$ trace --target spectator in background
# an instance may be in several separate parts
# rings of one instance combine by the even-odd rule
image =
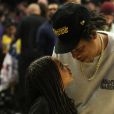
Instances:
[[[47,14],[48,6],[42,3],[39,3],[39,4],[41,11],[41,16],[47,19]]]
[[[27,7],[28,5],[26,0],[26,2],[24,1],[22,2],[18,4],[17,3],[16,14],[16,21],[19,22],[23,17],[24,16],[28,15],[27,14]]]
[[[0,70],[2,66],[2,60],[3,62],[4,55],[2,51],[2,37],[4,30],[3,22],[5,18],[4,14],[2,9],[0,9]]]
[[[114,4],[111,2],[105,2],[101,5],[100,10],[100,12],[105,16],[107,23],[106,29],[105,30],[107,31],[114,32]]]
[[[43,24],[45,20],[44,18],[40,16],[41,13],[40,8],[38,4],[33,3],[28,6],[28,16],[26,16],[22,19],[18,25],[16,36],[13,42],[12,41],[12,45],[19,37],[21,40],[21,52],[19,60],[19,90],[18,95],[20,104],[19,104],[21,109],[24,110],[25,93],[24,85],[25,81],[25,74],[26,70],[30,63],[38,57],[38,54],[36,46],[36,33],[39,27]]]
[[[53,2],[54,3],[50,3],[48,6],[48,12],[47,12],[49,20],[51,19],[49,18],[53,18],[52,17],[55,13],[57,10],[59,6],[58,4]]]
[[[81,0],[81,4],[83,5],[91,11],[95,11],[99,12],[99,8],[101,4],[101,0]]]
[[[9,22],[9,21],[5,23],[4,29],[4,33],[2,37],[2,50],[5,55],[8,51],[9,49],[9,47],[15,36],[16,32],[16,24],[12,22]]]
[[[7,19],[5,23],[4,21],[4,32],[2,36],[2,51],[4,55],[5,56],[8,52],[10,48],[11,42],[14,40],[17,29],[16,26],[17,28],[16,24],[17,25],[16,23],[11,21],[11,20],[8,19],[8,21]],[[20,53],[21,47],[21,43],[20,39],[18,39],[15,45],[16,54],[19,55]]]
[[[1,47],[1,40],[4,30],[4,28],[3,23],[5,19],[4,12],[2,11],[0,11],[0,49]]]
[[[39,57],[41,57],[47,55],[52,55],[53,49],[55,43],[56,37],[53,33],[52,27],[50,23],[49,22],[48,20],[47,22],[42,25],[37,31],[37,47],[39,55]],[[57,10],[58,8],[58,4],[56,3],[52,3],[48,5],[48,12],[47,13],[49,21],[50,19],[54,14]]]

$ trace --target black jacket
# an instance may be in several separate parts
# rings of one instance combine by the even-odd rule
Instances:
[[[29,113],[27,114],[59,114],[59,112],[58,111],[54,113],[51,112],[50,109],[49,105],[46,99],[44,98],[46,97],[39,97],[36,101],[32,106],[30,109]],[[73,111],[75,112],[72,112],[72,114],[78,114],[77,111]],[[68,114],[68,113],[67,112],[67,114]]]
[[[28,114],[49,114],[49,108],[48,103],[44,97],[39,97],[35,103],[33,105],[30,110]]]
[[[43,17],[33,14],[32,15],[26,16],[20,21],[17,31],[16,35],[16,39],[15,40],[17,40],[19,38],[21,38],[22,41],[21,54],[24,54],[26,57],[27,58],[30,56],[37,56],[34,54],[38,54],[36,53],[38,52],[34,53],[36,49],[36,44],[37,46],[36,41],[36,36],[38,28],[45,22],[45,19]]]

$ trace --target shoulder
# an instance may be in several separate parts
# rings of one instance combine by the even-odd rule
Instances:
[[[46,31],[48,27],[47,21],[43,23],[39,29],[39,31]]]
[[[114,33],[113,32],[103,31],[96,31],[99,33],[107,34],[109,36],[107,37],[112,37],[114,40]]]
[[[43,97],[39,97],[36,101],[31,108],[29,112],[29,114],[49,114],[49,108],[47,100]]]

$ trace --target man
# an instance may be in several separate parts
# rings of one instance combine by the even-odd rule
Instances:
[[[45,21],[45,19],[39,15],[41,15],[41,13],[40,8],[38,4],[32,3],[34,4],[30,4],[27,9],[28,15],[23,18],[18,25],[19,25],[17,29],[16,37],[13,42],[14,43],[19,37],[21,40],[21,52],[19,60],[19,93],[18,93],[20,105],[22,110],[23,110],[25,104],[24,103],[25,97],[25,93],[24,95],[25,91],[24,89],[25,85],[25,75],[27,67],[29,66],[31,62],[35,60],[38,56],[38,54],[36,44],[36,34],[38,29]]]
[[[48,5],[48,12],[47,13],[48,17],[48,21],[47,21],[38,29],[37,34],[37,47],[39,55],[39,57],[45,56],[48,55],[52,55],[54,46],[55,44],[56,37],[52,30],[52,27],[50,23],[49,22],[49,21],[54,14],[57,10],[58,8],[58,4],[56,3],[52,3]]]
[[[47,12],[49,20],[50,20],[57,10],[59,6],[58,4],[53,2],[54,3],[50,3],[48,6],[48,12]]]
[[[114,114],[114,107],[113,109],[114,103],[114,55],[114,35],[111,34],[106,32],[101,31],[97,31],[104,27],[106,23],[106,20],[100,16],[95,14],[91,14],[86,8],[78,4],[70,3],[62,5],[52,18],[53,30],[58,37],[57,41],[55,45],[55,56],[64,63],[69,65],[71,68],[74,77],[74,81],[70,84],[68,88],[66,88],[68,95],[74,99],[79,112],[79,114]]]
[[[83,5],[87,8],[92,11],[97,11],[98,13],[101,3],[102,5],[102,1],[100,0],[81,0],[82,5]]]

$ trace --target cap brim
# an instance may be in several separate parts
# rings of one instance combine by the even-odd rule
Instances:
[[[62,41],[58,39],[55,45],[55,53],[58,54],[62,54],[70,52],[74,49],[76,45],[76,41],[72,41],[72,40],[69,42],[62,42]]]

